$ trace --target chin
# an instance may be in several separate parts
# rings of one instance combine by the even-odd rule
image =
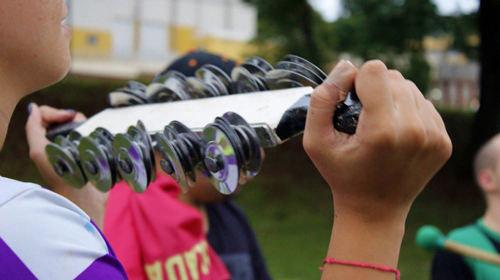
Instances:
[[[56,83],[60,81],[65,77],[66,77],[69,72],[71,64],[71,60],[68,55],[68,59],[67,59],[63,62],[62,62],[57,65],[53,65],[55,66],[49,70],[51,71],[46,73],[50,73],[50,76],[47,77],[47,80],[48,84],[44,86],[47,87]]]

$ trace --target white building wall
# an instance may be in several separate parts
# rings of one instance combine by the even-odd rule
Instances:
[[[199,6],[199,0],[173,0],[175,9],[176,10],[173,23],[179,26],[198,26],[198,23],[201,9]]]
[[[115,0],[70,0],[71,12],[71,25],[89,29],[104,30],[108,30],[112,26],[114,15],[113,9]]]
[[[65,0],[70,10],[68,19],[64,22],[81,31],[99,31],[111,35],[111,47],[109,58],[116,61],[156,61],[166,63],[177,55],[170,47],[178,44],[171,45],[170,40],[178,37],[172,36],[171,31],[178,32],[180,27],[184,39],[189,29],[194,31],[192,42],[202,41],[206,38],[213,40],[219,39],[237,42],[245,42],[250,40],[256,35],[257,21],[257,12],[255,7],[245,3],[241,0]],[[91,59],[91,56],[87,55],[83,59]],[[102,59],[103,55],[95,58]]]

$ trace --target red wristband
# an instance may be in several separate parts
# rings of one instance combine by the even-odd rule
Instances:
[[[336,264],[354,266],[358,267],[369,268],[387,272],[392,272],[396,274],[396,276],[397,280],[401,280],[400,279],[401,274],[399,270],[392,268],[374,265],[362,263],[354,263],[336,260],[332,258],[328,258],[323,261],[324,266],[326,263],[331,264]],[[323,266],[318,269],[323,270]]]

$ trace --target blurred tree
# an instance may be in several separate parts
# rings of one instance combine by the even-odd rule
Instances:
[[[430,68],[424,57],[423,38],[435,30],[438,17],[435,5],[429,0],[342,0],[344,15],[331,25],[339,43],[336,47],[338,52],[347,52],[358,56],[365,60],[377,58],[383,60],[390,67],[398,69],[409,79],[414,81],[422,92],[426,92],[428,88]]]
[[[470,59],[476,60],[479,59],[479,45],[478,22],[478,12],[473,12],[469,14],[462,14],[451,16],[444,16],[440,17],[437,26],[443,33],[452,35],[452,41],[451,48],[465,54]]]
[[[326,60],[325,49],[327,45],[321,36],[327,31],[326,24],[319,14],[310,6],[307,0],[246,0],[244,1],[256,4],[258,11],[258,34],[254,41],[257,47],[257,55],[262,57],[272,63],[279,61],[285,54],[294,54],[305,58],[313,63],[319,65]]]

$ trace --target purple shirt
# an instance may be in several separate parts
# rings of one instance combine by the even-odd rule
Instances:
[[[99,230],[85,213],[73,203],[61,196],[34,184],[24,183],[0,177],[0,279],[128,279],[125,272],[107,241]]]

